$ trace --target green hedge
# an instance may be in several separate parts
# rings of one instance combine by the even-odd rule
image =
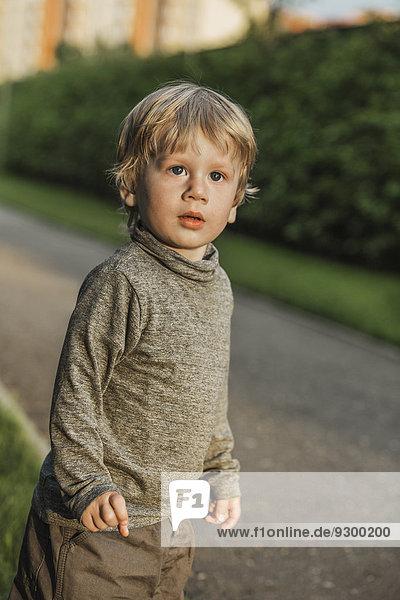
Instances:
[[[259,237],[313,252],[375,267],[398,270],[400,251],[400,69],[400,22],[387,24],[375,23],[361,28],[315,32],[283,37],[273,46],[264,43],[260,36],[254,35],[240,44],[226,49],[167,57],[155,56],[146,60],[137,59],[127,50],[101,52],[93,58],[73,57],[61,63],[56,70],[16,83],[14,87],[6,165],[12,171],[87,188],[114,198],[103,172],[112,165],[119,123],[131,107],[158,84],[175,79],[190,79],[224,91],[244,105],[250,113],[261,148],[252,180],[262,189],[256,203],[242,208],[237,228]]]

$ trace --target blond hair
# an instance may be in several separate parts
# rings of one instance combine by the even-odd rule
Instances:
[[[253,197],[258,190],[249,183],[249,175],[254,162],[257,149],[255,138],[250,122],[243,108],[225,96],[211,89],[192,83],[172,83],[158,89],[148,95],[132,109],[122,122],[117,147],[117,161],[111,172],[118,188],[125,188],[129,193],[134,193],[136,185],[150,161],[161,154],[184,150],[193,138],[194,133],[200,128],[205,136],[220,149],[225,152],[232,152],[239,160],[241,167],[234,205],[241,205],[247,197]],[[128,227],[135,221],[136,207],[125,207],[129,214]]]

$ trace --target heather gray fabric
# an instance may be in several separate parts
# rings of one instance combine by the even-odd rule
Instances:
[[[118,490],[126,500],[131,529],[160,521],[160,472],[165,471],[182,471],[200,474],[204,471],[222,470],[230,473],[238,471],[238,462],[231,457],[233,441],[226,415],[232,294],[228,277],[219,265],[217,249],[209,243],[203,260],[195,263],[163,245],[138,224],[131,240],[88,274],[81,288],[69,323],[56,377],[50,420],[51,451],[44,461],[33,498],[33,507],[43,521],[82,530],[80,519],[85,508],[99,495],[110,490]],[[235,476],[225,479],[219,475],[210,480],[214,498],[227,498],[240,495]]]

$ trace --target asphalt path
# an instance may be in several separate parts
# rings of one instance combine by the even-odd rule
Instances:
[[[400,355],[398,349],[326,320],[270,300],[235,289],[235,309],[233,314],[230,389],[230,420],[236,441],[236,453],[244,471],[398,471],[400,455],[399,425]],[[55,372],[66,326],[81,282],[86,273],[113,251],[113,247],[0,206],[0,379],[11,390],[43,436],[47,436],[48,417]],[[192,599],[255,599],[314,600],[360,598],[371,600],[400,600],[400,548],[232,548],[212,549],[198,548],[192,574],[187,589]]]

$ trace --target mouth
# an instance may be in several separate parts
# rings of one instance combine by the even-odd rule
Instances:
[[[185,227],[192,229],[197,229],[203,226],[205,222],[204,218],[202,214],[198,212],[193,212],[191,211],[179,216],[179,220],[181,224]]]
[[[191,211],[184,214],[179,217],[181,219],[192,219],[205,222],[204,221],[204,218],[202,214],[198,212],[193,212]]]

